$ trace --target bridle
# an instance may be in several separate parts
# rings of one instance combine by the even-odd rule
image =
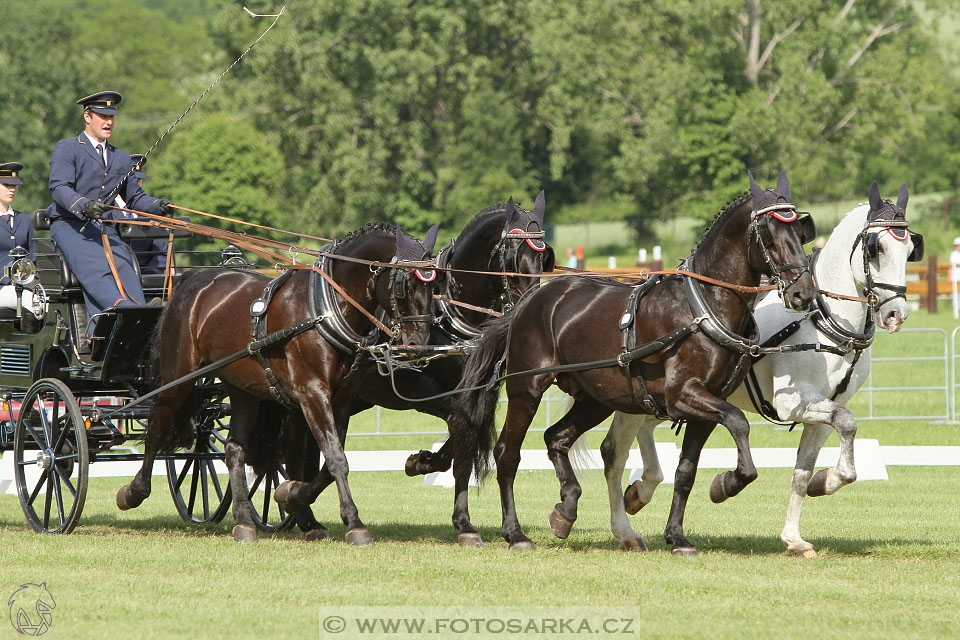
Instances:
[[[782,222],[788,223],[797,222],[801,223],[801,244],[806,244],[815,238],[815,224],[810,214],[799,215],[794,204],[787,202],[779,202],[768,206],[753,210],[751,221],[751,232],[750,236],[755,237],[760,247],[764,261],[771,273],[771,279],[776,286],[781,297],[784,297],[785,291],[794,285],[802,276],[805,272],[809,272],[809,265],[805,258],[803,261],[778,266],[773,260],[770,251],[774,244],[773,234],[769,226],[769,217],[773,217]],[[784,283],[781,273],[795,269],[798,273],[788,282]],[[749,254],[752,244],[748,238],[747,252],[749,262]]]
[[[851,264],[857,245],[861,244],[865,284],[864,296],[869,307],[876,312],[885,304],[899,298],[906,299],[906,286],[874,281],[870,267],[870,260],[879,257],[879,233],[885,230],[899,241],[913,240],[913,249],[907,258],[908,263],[922,261],[924,249],[923,238],[921,234],[908,232],[909,223],[905,219],[905,213],[888,201],[884,201],[894,212],[894,217],[899,215],[902,219],[885,219],[869,215],[852,248],[849,260]],[[891,295],[881,301],[875,290],[879,289],[893,291]]]
[[[433,313],[405,316],[401,315],[398,301],[406,298],[413,278],[427,284],[434,282],[438,276],[433,259],[409,260],[394,256],[391,260],[390,266],[381,266],[375,267],[371,265],[370,269],[374,276],[375,286],[381,274],[385,270],[389,271],[389,284],[391,315],[391,329],[394,335],[390,339],[391,344],[399,342],[401,338],[400,325],[404,323],[433,322],[434,318]]]
[[[489,262],[490,270],[497,270],[501,272],[502,290],[500,296],[501,311],[505,313],[511,309],[519,300],[523,292],[510,286],[506,274],[519,272],[517,256],[523,241],[533,250],[541,254],[546,251],[548,247],[544,241],[545,231],[529,231],[518,227],[509,230],[505,228],[498,243],[492,249]],[[507,240],[518,240],[516,246],[507,248]],[[528,229],[531,224],[539,224],[532,220],[527,226]],[[499,270],[494,267],[495,263],[499,263]]]

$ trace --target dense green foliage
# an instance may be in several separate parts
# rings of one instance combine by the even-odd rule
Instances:
[[[476,210],[511,195],[528,204],[538,189],[546,189],[550,211],[567,208],[589,218],[626,218],[646,243],[657,222],[679,214],[707,217],[744,187],[747,168],[763,183],[787,168],[799,203],[862,197],[873,178],[890,194],[905,180],[914,192],[955,192],[960,184],[960,97],[954,88],[952,34],[958,11],[950,2],[891,0],[562,0],[389,2],[300,0],[291,4],[275,28],[157,148],[147,172],[157,176],[147,187],[186,205],[326,235],[376,219],[392,219],[419,233],[436,220],[453,232]],[[75,98],[98,89],[113,88],[126,94],[114,142],[132,152],[145,151],[207,85],[269,25],[269,18],[252,19],[233,0],[138,0],[37,0],[10,4],[0,25],[0,76],[8,90],[1,94],[3,155],[28,164],[21,209],[45,205],[46,160],[55,140],[80,130]],[[247,3],[251,10],[272,14],[278,3],[261,0]]]

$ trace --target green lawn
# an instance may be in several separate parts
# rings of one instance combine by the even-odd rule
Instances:
[[[157,481],[154,494],[140,509],[121,514],[112,503],[119,479],[92,479],[81,525],[70,536],[38,536],[25,530],[16,497],[0,495],[0,597],[26,582],[46,582],[57,603],[49,638],[239,638],[316,637],[320,606],[349,615],[351,605],[391,606],[460,605],[477,614],[482,606],[547,605],[557,616],[578,606],[616,606],[636,619],[636,637],[782,638],[811,637],[955,637],[960,620],[960,546],[958,542],[960,471],[955,468],[890,468],[890,482],[857,482],[832,497],[806,501],[803,532],[821,556],[808,562],[787,557],[779,541],[790,471],[763,469],[757,482],[724,505],[712,505],[706,495],[711,472],[704,472],[695,487],[687,513],[687,532],[702,552],[697,558],[672,557],[661,538],[672,486],[663,486],[651,505],[632,520],[652,549],[641,556],[620,553],[608,529],[605,489],[598,472],[586,475],[578,525],[567,542],[553,539],[545,522],[559,491],[552,472],[520,472],[517,482],[518,511],[538,549],[528,555],[510,551],[498,534],[500,516],[495,482],[471,494],[472,514],[488,545],[482,549],[457,548],[449,519],[452,491],[427,487],[396,472],[352,474],[353,493],[377,543],[371,548],[352,548],[344,544],[333,493],[322,495],[316,513],[330,528],[333,541],[304,544],[293,531],[264,538],[256,545],[238,545],[230,540],[231,516],[216,526],[188,526],[175,517],[165,485]],[[18,637],[3,621],[0,637]]]

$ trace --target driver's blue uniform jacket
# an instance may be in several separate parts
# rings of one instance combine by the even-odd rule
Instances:
[[[115,196],[119,193],[127,208],[157,214],[161,213],[158,200],[145,193],[135,180],[126,178],[132,167],[130,154],[105,142],[108,163],[106,167],[85,133],[81,133],[78,137],[61,140],[55,146],[50,163],[49,186],[54,202],[48,209],[51,222],[50,235],[62,252],[70,269],[74,273],[82,287],[87,308],[91,318],[88,333],[92,333],[97,314],[110,306],[144,305],[142,287],[131,260],[130,253],[111,223],[103,223],[112,248],[115,265],[126,296],[122,294],[109,267],[101,238],[101,223],[88,221],[81,211],[88,200],[103,200],[105,204],[116,205]],[[103,217],[107,219],[124,219],[124,213],[109,209]]]

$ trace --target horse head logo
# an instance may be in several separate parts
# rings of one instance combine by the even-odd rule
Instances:
[[[52,622],[52,615],[51,610],[55,608],[56,604],[52,595],[47,588],[45,582],[40,584],[28,583],[22,584],[10,597],[8,601],[9,613],[11,624],[19,633],[29,636],[40,636],[48,631]]]

